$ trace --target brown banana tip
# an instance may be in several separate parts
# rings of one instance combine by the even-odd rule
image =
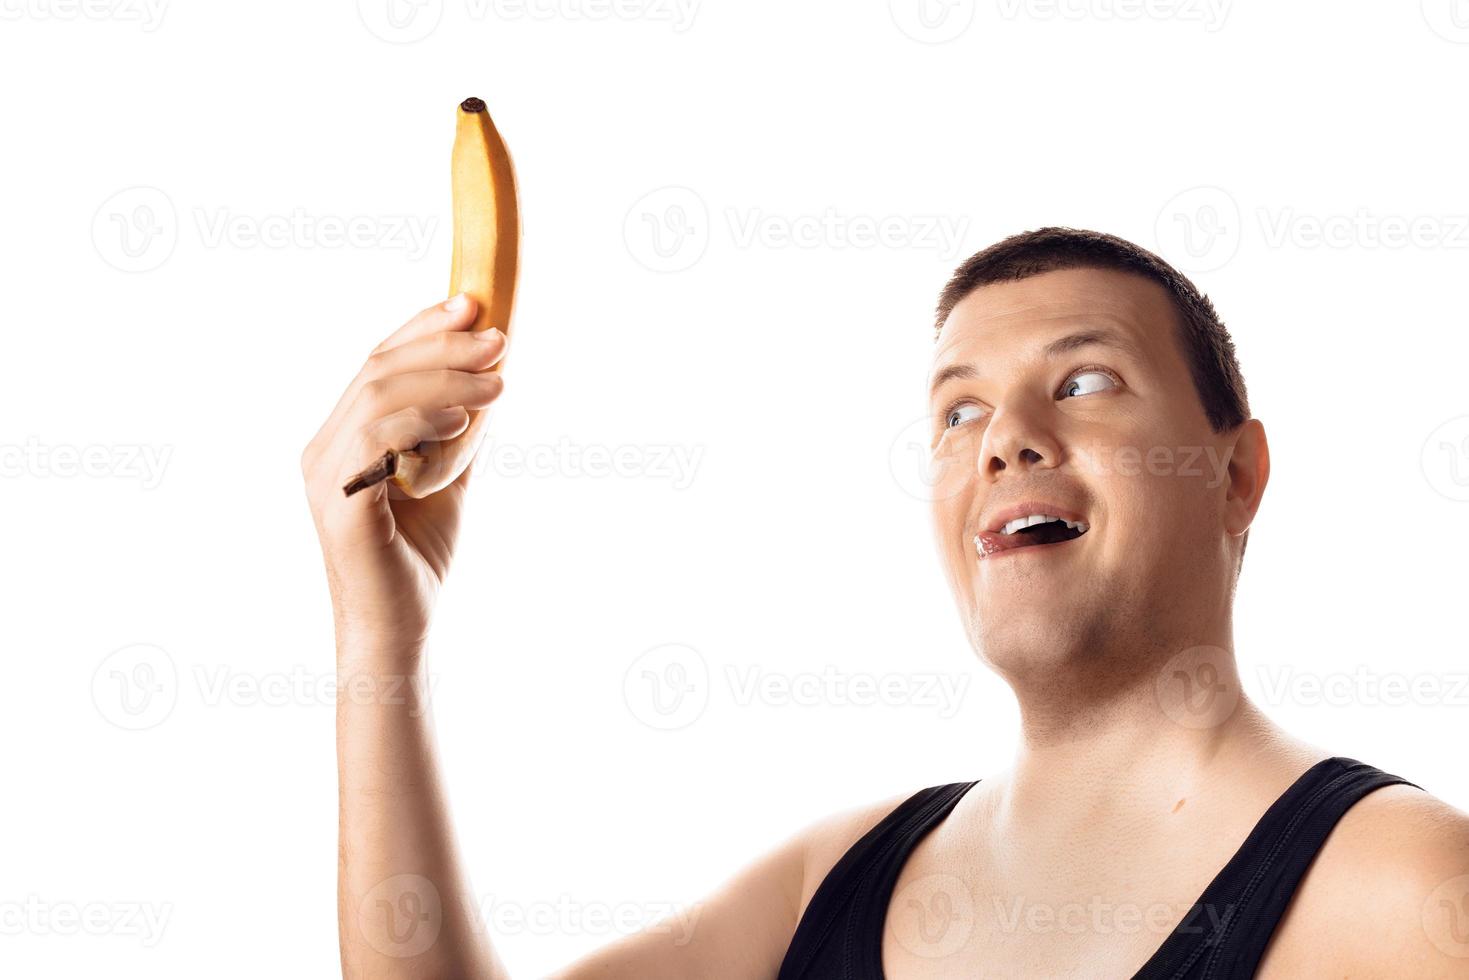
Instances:
[[[459,106],[463,111],[471,113],[477,113],[486,111],[486,104],[482,99],[475,97],[471,97],[464,100]]]
[[[343,488],[344,495],[349,497],[360,491],[383,482],[396,474],[398,466],[398,452],[389,450],[375,462],[352,478]]]

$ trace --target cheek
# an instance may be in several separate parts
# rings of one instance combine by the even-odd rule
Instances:
[[[956,500],[970,491],[976,465],[974,454],[970,451],[969,440],[945,438],[929,458],[927,479],[936,509],[953,508]]]
[[[1119,540],[1131,541],[1136,548],[1143,542],[1156,542],[1150,551],[1162,553],[1178,549],[1207,531],[1208,487],[1208,468],[1198,449],[1165,437],[1113,444],[1106,453],[1095,456],[1092,480],[1104,504],[1105,516],[1120,532]]]
[[[958,489],[947,496],[935,496],[931,512],[936,545],[947,566],[952,570],[957,560],[961,558],[962,538],[972,499],[972,489]]]
[[[928,476],[932,520],[938,551],[951,578],[956,580],[963,575],[967,553],[964,549],[964,530],[972,512],[977,485],[973,439],[951,438],[942,441],[930,457]]]
[[[932,498],[936,515],[957,512],[962,520],[973,494],[978,462],[978,455],[981,439],[976,427],[972,425],[951,430],[944,435],[929,455],[926,479]]]

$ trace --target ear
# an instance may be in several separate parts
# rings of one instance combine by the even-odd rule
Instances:
[[[1229,460],[1224,481],[1224,528],[1232,535],[1242,535],[1248,530],[1260,505],[1270,472],[1270,464],[1268,444],[1263,424],[1257,419],[1251,418],[1242,423],[1232,432],[1232,444],[1226,444]]]

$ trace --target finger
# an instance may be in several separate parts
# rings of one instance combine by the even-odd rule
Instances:
[[[449,299],[421,311],[376,347],[373,352],[375,354],[398,347],[430,334],[450,330],[468,330],[475,321],[476,303],[468,294],[461,293]]]
[[[409,408],[416,408],[426,413],[434,410],[460,406],[471,411],[488,406],[502,391],[503,381],[497,373],[477,373],[449,370],[429,370],[398,375],[368,382],[363,385],[343,418],[342,429],[347,432],[360,432],[376,421]]]
[[[352,404],[364,382],[402,371],[384,370],[382,364],[388,354],[400,348],[420,342],[427,337],[446,332],[462,337],[485,336],[489,333],[474,334],[468,329],[474,324],[475,300],[462,292],[444,302],[423,310],[376,348],[356,377],[350,382],[320,428],[314,441],[325,445],[332,440],[346,410]],[[454,366],[447,364],[425,364],[418,368]],[[503,354],[504,334],[496,330],[501,348]]]
[[[323,431],[332,432],[366,384],[399,375],[429,370],[449,370],[475,373],[489,369],[502,358],[505,352],[505,335],[499,329],[492,329],[478,332],[456,331],[439,332],[372,355],[357,377],[351,382],[323,427]]]
[[[357,388],[368,382],[415,372],[433,370],[453,370],[473,373],[483,371],[493,366],[505,354],[505,334],[493,328],[482,331],[443,331],[431,334],[372,355],[352,385]]]
[[[332,486],[324,488],[325,499],[324,520],[340,532],[352,529],[372,531],[375,524],[390,520],[385,509],[391,489],[391,481],[380,482],[351,496],[341,492],[352,480],[390,450],[405,451],[417,448],[428,455],[437,455],[437,448],[443,441],[455,438],[466,430],[470,421],[469,413],[461,406],[429,410],[412,408],[375,420],[358,433],[352,445],[345,447],[338,457]],[[359,527],[364,520],[371,526]]]
[[[433,443],[449,440],[464,432],[470,421],[469,411],[459,406],[429,410],[410,408],[376,420],[363,429],[355,446],[343,457],[343,478],[349,478],[370,465],[390,450],[402,452]]]

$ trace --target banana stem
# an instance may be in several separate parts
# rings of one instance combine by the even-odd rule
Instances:
[[[388,450],[384,455],[352,478],[343,488],[344,495],[349,497],[360,491],[381,483],[394,476],[398,470],[399,453],[395,450]]]

